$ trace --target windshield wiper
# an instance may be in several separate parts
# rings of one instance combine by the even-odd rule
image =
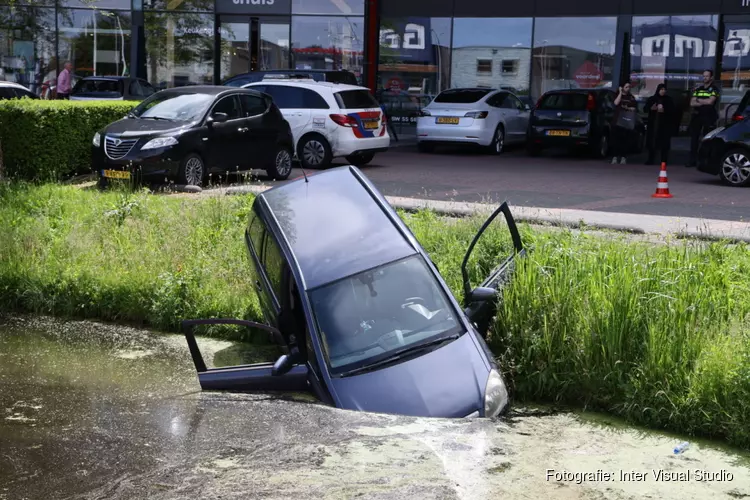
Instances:
[[[157,116],[143,116],[140,118],[145,119],[161,120],[170,121],[174,121],[173,119],[165,117]]]
[[[458,334],[453,334],[442,337],[404,348],[395,352],[389,357],[374,363],[342,373],[340,376],[344,377],[366,372],[395,362],[415,352],[424,350],[430,347],[454,340],[458,339],[460,335]]]

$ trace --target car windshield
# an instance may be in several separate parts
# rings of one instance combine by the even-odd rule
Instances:
[[[121,87],[122,89],[121,81],[117,80],[103,79],[84,79],[77,82],[73,91],[74,94],[104,94],[108,96],[122,96]]]
[[[335,97],[338,104],[342,109],[352,109],[377,108],[380,106],[373,96],[366,90],[348,90],[335,93]]]
[[[214,97],[213,95],[200,93],[157,93],[145,100],[130,113],[138,118],[147,119],[164,119],[176,121],[192,121],[203,115],[212,102]]]
[[[310,292],[313,310],[331,371],[336,374],[358,369],[385,360],[398,351],[461,332],[462,327],[446,295],[420,255],[414,255],[321,287]]]
[[[442,92],[435,98],[434,102],[439,103],[466,104],[477,102],[486,96],[492,89],[455,89],[453,90],[447,90]]]
[[[588,95],[583,93],[552,93],[546,95],[541,101],[538,107],[541,110],[558,110],[563,111],[582,110],[586,109],[588,99]]]

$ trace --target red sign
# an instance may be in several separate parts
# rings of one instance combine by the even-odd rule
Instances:
[[[405,82],[401,79],[397,77],[393,77],[388,80],[386,88],[390,90],[394,91],[407,90],[403,87],[405,87]]]
[[[602,81],[603,75],[598,66],[589,61],[586,61],[578,68],[574,74],[574,78],[581,88],[592,88],[599,84]]]

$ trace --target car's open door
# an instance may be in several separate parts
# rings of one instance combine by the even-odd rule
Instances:
[[[503,202],[501,206],[491,214],[481,227],[468,248],[461,267],[463,281],[464,295],[463,306],[468,317],[474,323],[481,334],[486,337],[492,319],[495,315],[499,293],[509,278],[513,268],[514,259],[525,254],[524,249],[519,232],[510,210],[507,202]],[[484,281],[476,287],[472,287],[467,266],[470,257],[477,243],[490,225],[501,213],[504,215],[511,238],[513,249],[509,250],[507,255],[497,255],[500,260],[498,265],[494,267]]]
[[[196,325],[221,324],[234,324],[268,331],[283,348],[284,344],[283,338],[278,330],[270,326],[245,320],[231,319],[196,319],[182,321],[182,328],[197,372],[200,385],[203,390],[220,390],[250,392],[254,391],[265,392],[283,391],[298,392],[308,390],[308,369],[304,363],[296,364],[293,355],[286,353],[282,354],[275,363],[268,362],[215,368],[208,368],[198,346],[193,330]]]

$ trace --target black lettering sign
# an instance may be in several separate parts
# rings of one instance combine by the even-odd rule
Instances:
[[[222,14],[290,14],[291,10],[291,0],[217,0],[216,5],[217,13]]]

